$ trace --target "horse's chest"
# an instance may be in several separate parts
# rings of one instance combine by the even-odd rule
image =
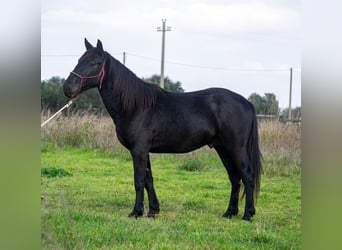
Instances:
[[[131,145],[128,134],[127,129],[124,129],[126,128],[120,126],[116,126],[116,134],[118,139],[122,145],[129,149],[130,147],[130,143]]]

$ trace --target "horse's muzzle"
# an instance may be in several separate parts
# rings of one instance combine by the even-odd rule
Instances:
[[[63,87],[64,95],[68,97],[68,98],[72,98],[73,96],[72,90],[69,84],[65,83],[64,83]]]

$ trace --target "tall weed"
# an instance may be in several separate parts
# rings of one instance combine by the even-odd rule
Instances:
[[[279,161],[285,164],[280,165],[301,165],[301,128],[299,124],[294,123],[290,123],[284,124],[277,121],[263,121],[259,123],[259,141],[262,154],[266,158],[275,158]]]
[[[66,116],[61,116],[49,123],[41,129],[41,135],[42,151],[46,151],[59,147],[73,147],[97,150],[105,153],[130,159],[130,155],[128,151],[123,148],[116,137],[115,127],[111,118],[105,115],[96,115],[76,113],[75,114]],[[259,124],[259,140],[260,148],[264,158],[264,169],[283,168],[290,166],[301,166],[301,129],[299,125],[295,124],[283,124],[277,121],[261,121]],[[213,163],[220,165],[217,155],[207,147],[200,149],[202,150],[176,156],[179,163],[179,168],[188,171],[204,171],[211,168]]]
[[[48,145],[58,147],[62,147],[69,146],[81,148],[106,150],[110,148],[114,148],[120,146],[117,138],[115,135],[115,128],[112,121],[109,117],[105,116],[87,115],[75,114],[71,116],[61,116],[55,120],[52,121],[41,129],[41,139],[43,150]]]

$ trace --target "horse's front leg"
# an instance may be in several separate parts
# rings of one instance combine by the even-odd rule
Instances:
[[[145,185],[146,171],[148,159],[148,153],[143,153],[132,150],[131,153],[133,158],[134,174],[134,180],[136,196],[135,203],[133,210],[128,216],[131,217],[139,217],[143,215],[144,211],[144,189]]]
[[[146,173],[145,184],[145,188],[147,192],[149,201],[149,211],[147,215],[147,217],[155,217],[155,215],[159,213],[159,204],[154,187],[153,181],[152,170],[150,160],[148,156],[148,159]]]

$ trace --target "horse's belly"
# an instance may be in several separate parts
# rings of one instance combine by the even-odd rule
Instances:
[[[181,145],[177,147],[178,146],[162,146],[151,148],[150,152],[153,153],[185,153],[193,151],[205,145],[204,143],[203,145],[191,146],[187,146]]]
[[[171,135],[167,138],[163,138],[162,140],[158,140],[158,138],[154,138],[152,141],[150,152],[157,153],[186,153],[197,149],[203,146],[212,144],[214,140],[212,135],[208,133],[200,133],[202,134],[192,135],[185,135],[181,136]]]

